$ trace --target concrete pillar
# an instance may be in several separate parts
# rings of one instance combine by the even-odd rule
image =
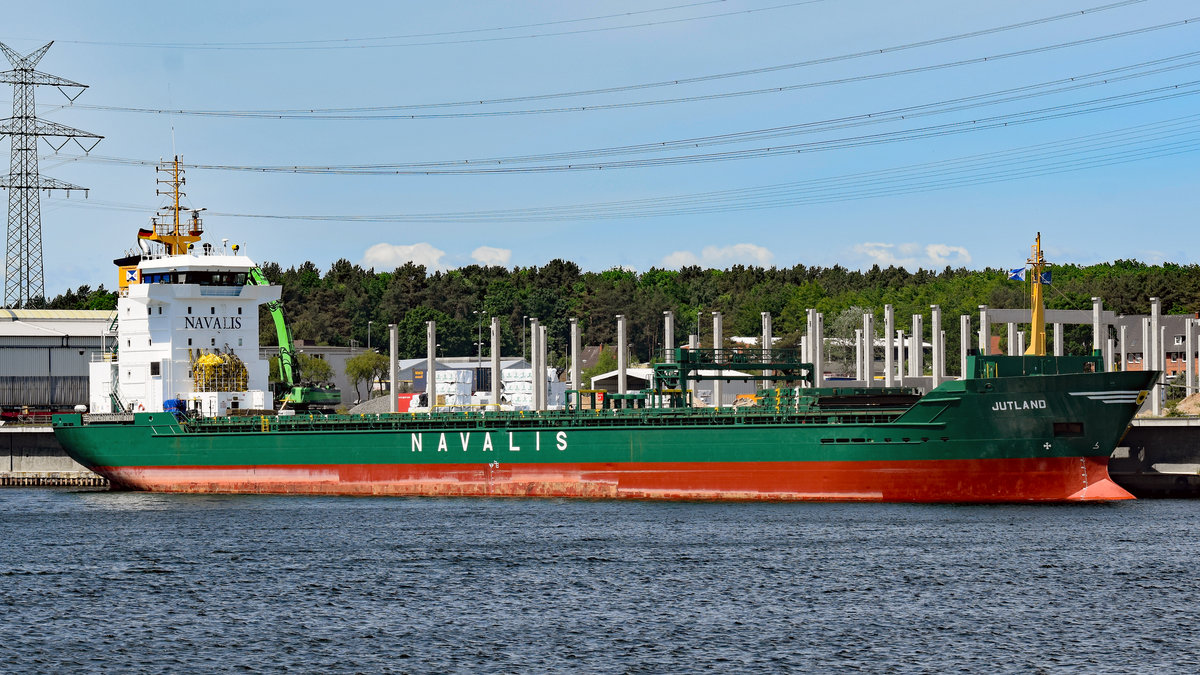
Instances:
[[[548,363],[548,328],[544,325],[540,325],[539,346],[541,352],[540,356],[541,370],[538,376],[540,387],[540,403],[539,410],[544,410],[548,409],[548,383],[547,379]]]
[[[694,350],[699,349],[700,338],[698,334],[690,334],[688,346],[690,350]]]
[[[398,388],[397,375],[398,353],[398,329],[397,324],[388,324],[389,340],[389,395],[391,399],[389,407],[389,411],[393,413],[398,412]],[[368,399],[370,396],[370,392],[368,392]]]
[[[571,343],[570,348],[571,353],[570,380],[570,387],[577,391],[583,388],[581,381],[581,334],[579,324],[577,318],[570,318]],[[580,396],[576,394],[576,407],[580,405],[582,400]]]
[[[806,310],[806,325],[805,340],[802,356],[802,361],[810,363],[815,363],[814,341],[813,337],[815,330],[815,310],[810,308]]]
[[[616,315],[617,323],[617,347],[618,351],[617,358],[617,377],[618,393],[623,394],[627,393],[627,348],[626,321],[624,315]]]
[[[1153,401],[1154,405],[1152,411],[1154,415],[1161,416],[1163,412],[1163,407],[1166,390],[1165,368],[1166,364],[1165,353],[1165,346],[1166,326],[1160,326],[1158,335],[1156,359],[1157,367],[1165,373],[1159,376],[1158,380],[1161,384],[1156,385],[1156,394]]]
[[[669,363],[675,362],[674,351],[675,347],[674,330],[675,319],[673,311],[663,311],[664,317],[664,329],[663,352],[662,358],[664,362]]]
[[[761,312],[762,326],[762,335],[761,350],[762,360],[765,362],[773,361],[772,355],[773,341],[773,332],[772,317],[769,312]],[[773,382],[770,380],[763,380],[761,386],[765,389],[769,389],[773,388]],[[762,375],[769,377],[773,375],[773,371],[765,370]]]
[[[1150,297],[1151,308],[1150,327],[1151,362],[1150,367],[1156,370],[1163,370],[1161,335],[1161,304],[1158,297]],[[1157,380],[1152,393],[1152,414],[1159,417],[1162,412],[1162,397],[1163,387],[1156,383],[1162,381],[1161,375]]]
[[[1113,362],[1113,358],[1115,347],[1115,340],[1111,338],[1105,338],[1104,363],[1105,372],[1112,372],[1115,370]]]
[[[1196,380],[1194,332],[1195,332],[1195,319],[1187,319],[1185,322],[1185,396],[1189,396],[1195,393]]]
[[[1063,333],[1063,323],[1053,323],[1053,356],[1064,356]]]
[[[1142,351],[1140,369],[1143,371],[1151,369],[1151,352],[1150,329],[1151,321],[1148,317],[1141,320],[1142,330]],[[1144,403],[1151,406],[1155,388],[1151,385],[1148,400]],[[1147,406],[1143,405],[1143,409]]]
[[[864,313],[863,316],[864,360],[864,379],[868,388],[874,386],[874,334],[873,313]]]
[[[896,330],[897,360],[897,384],[902,386],[905,374],[905,360],[906,338],[905,334],[903,330]]]
[[[912,341],[913,347],[910,351],[909,360],[909,373],[911,377],[919,377],[923,376],[924,363],[923,344],[923,316],[918,314],[912,316]]]
[[[435,409],[437,392],[436,381],[436,321],[427,321],[427,359],[425,377],[427,400],[428,405],[431,410]]]
[[[855,329],[855,381],[862,381],[864,378],[863,355],[864,354],[863,339],[863,329]]]
[[[1007,323],[1007,355],[1011,356],[1021,354],[1015,351],[1017,346],[1016,324],[1011,322]]]
[[[491,389],[492,409],[498,411],[500,407],[501,386],[502,378],[501,353],[501,340],[500,321],[499,317],[491,317],[490,333],[491,347]]]
[[[1162,362],[1157,359],[1161,350],[1159,342],[1161,322],[1161,304],[1159,298],[1151,296],[1150,301],[1151,308],[1150,323],[1150,352],[1153,356],[1150,365],[1151,368],[1158,369],[1162,369]]]
[[[1102,353],[1102,349],[1104,344],[1104,340],[1107,336],[1101,324],[1102,301],[1100,297],[1092,297],[1092,315],[1093,333],[1093,354]]]
[[[968,367],[967,363],[971,340],[971,328],[969,315],[960,315],[960,374],[959,379],[966,379]]]
[[[990,323],[987,305],[979,305],[980,319],[980,330],[978,338],[978,354],[987,356],[990,352]]]
[[[538,345],[538,339],[540,335],[539,322],[538,318],[530,317],[529,321],[530,331],[530,348],[532,395],[531,410],[539,410],[540,393],[538,373],[540,368],[540,357],[541,351]]]
[[[932,379],[931,384],[934,388],[941,383],[945,375],[945,355],[944,334],[942,328],[940,305],[931,305],[931,340],[933,344],[932,367]]]
[[[1016,355],[1023,355],[1026,348],[1025,335],[1025,331],[1017,331]]]
[[[895,386],[894,377],[894,351],[893,342],[895,327],[893,306],[887,303],[884,308],[884,387],[890,387]]]
[[[1129,370],[1127,332],[1127,326],[1123,324],[1119,326],[1120,358],[1121,370],[1125,371]]]
[[[720,312],[712,311],[713,323],[713,337],[715,352],[715,360],[720,361],[725,359],[723,347],[723,318]],[[713,406],[718,407],[722,406],[723,383],[719,380],[713,380]]]
[[[814,336],[815,364],[815,371],[814,375],[816,386],[823,386],[824,382],[824,378],[823,374],[824,368],[824,321],[822,313],[817,312],[814,316],[814,321],[816,330]]]

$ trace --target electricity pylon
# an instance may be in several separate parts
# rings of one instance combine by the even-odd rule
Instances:
[[[51,42],[23,57],[1,42],[0,48],[14,69],[0,73],[0,82],[13,85],[13,113],[11,118],[0,121],[0,136],[11,135],[11,151],[10,174],[0,177],[0,187],[9,189],[7,242],[4,293],[6,307],[18,307],[45,296],[40,215],[39,190],[86,190],[81,187],[52,178],[38,176],[37,140],[42,137],[55,152],[73,140],[86,154],[104,137],[36,118],[34,87],[40,85],[55,86],[70,101],[74,101],[87,86],[60,77],[36,71],[35,67],[51,46]],[[86,146],[80,139],[87,139],[90,143]],[[77,90],[73,96],[66,90]]]

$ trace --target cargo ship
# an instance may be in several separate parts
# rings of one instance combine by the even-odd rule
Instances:
[[[173,216],[138,234],[143,251],[116,261],[121,278],[113,351],[92,365],[90,410],[54,416],[54,431],[68,454],[121,489],[172,492],[505,496],[657,499],[930,502],[1058,502],[1132,499],[1107,476],[1107,460],[1144,398],[1157,372],[1104,372],[1100,356],[1046,357],[1040,293],[1041,237],[1031,256],[1034,336],[1026,356],[970,356],[964,377],[942,383],[924,393],[902,388],[812,387],[811,365],[797,361],[793,349],[675,349],[674,362],[658,365],[654,390],[616,401],[636,407],[585,406],[577,389],[562,411],[438,411],[361,415],[276,412],[267,384],[267,363],[258,356],[258,307],[277,305],[280,293],[237,248],[204,244],[198,214],[182,224],[177,194]],[[705,369],[719,376],[734,363],[743,370],[769,371],[776,387],[761,390],[751,406],[695,407],[686,395],[688,379]]]

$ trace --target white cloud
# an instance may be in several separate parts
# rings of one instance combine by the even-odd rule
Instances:
[[[691,265],[722,268],[737,264],[754,265],[768,268],[772,263],[774,255],[768,248],[748,243],[739,243],[721,247],[711,245],[704,247],[698,255],[690,251],[675,251],[662,258],[661,265],[666,268],[676,268]]]
[[[949,266],[965,266],[971,263],[972,258],[966,248],[947,244],[930,244],[922,246],[915,243],[906,243],[896,244],[880,242],[867,242],[853,246],[852,251],[868,261],[881,267],[898,266],[913,270],[918,268],[939,269]]]
[[[471,258],[480,264],[487,266],[500,266],[507,267],[511,258],[512,252],[510,249],[505,249],[486,246],[480,246],[471,253]]]
[[[442,262],[445,252],[423,242],[410,245],[379,243],[368,248],[364,254],[363,261],[364,266],[378,268],[382,270],[391,270],[408,262],[424,265],[428,271],[447,269]]]

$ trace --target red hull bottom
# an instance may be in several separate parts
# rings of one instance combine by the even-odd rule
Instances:
[[[96,469],[118,488],[161,492],[435,496],[497,496],[709,500],[849,501],[896,502],[981,502],[1104,501],[1134,499],[1107,476],[1107,458],[1059,458],[845,462],[651,463],[463,465],[457,464],[318,465],[198,467],[101,467]]]

